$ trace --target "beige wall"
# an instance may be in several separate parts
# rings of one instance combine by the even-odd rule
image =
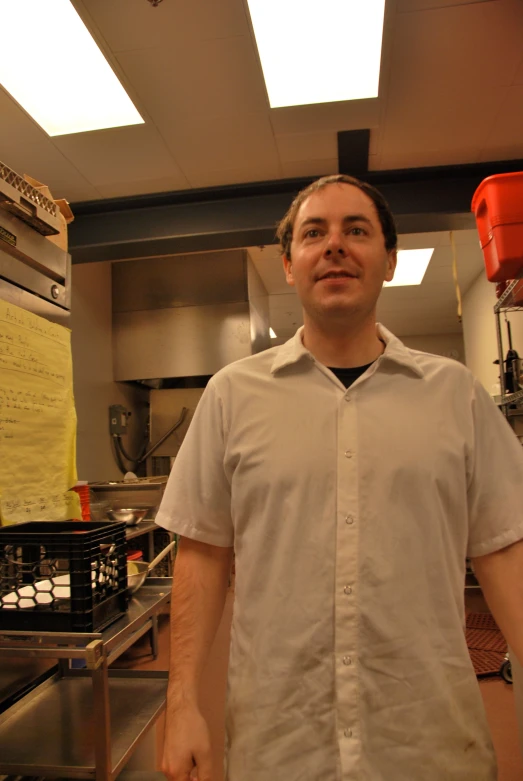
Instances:
[[[123,440],[125,449],[133,456],[139,448],[147,412],[148,390],[113,382],[111,263],[75,264],[72,269],[72,289],[71,318],[74,392],[78,419],[77,450],[78,479],[91,481],[121,479],[122,475],[113,457],[111,438],[109,434],[109,405],[121,404],[133,412],[129,421],[129,433]]]
[[[430,335],[414,336],[401,336],[401,341],[409,348],[443,356],[454,358],[464,363],[465,361],[465,349],[463,336],[460,332],[455,334]]]

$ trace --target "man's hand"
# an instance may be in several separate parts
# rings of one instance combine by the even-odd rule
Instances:
[[[212,781],[212,759],[209,729],[199,710],[194,705],[171,712],[171,716],[166,725],[162,769],[168,781],[188,781],[193,778],[199,781]]]

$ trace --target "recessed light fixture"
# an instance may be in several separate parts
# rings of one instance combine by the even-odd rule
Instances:
[[[270,337],[273,339],[277,338],[277,336],[271,326],[270,331]]]
[[[418,285],[422,282],[435,248],[423,248],[425,249],[403,250],[399,250],[396,270],[393,281],[384,283],[384,287]]]
[[[75,9],[69,0],[14,0],[2,4],[2,43],[0,47],[0,83],[37,123],[51,136],[83,132],[106,128],[143,124],[143,120]]]
[[[385,0],[323,0],[320,4],[315,0],[247,0],[271,108],[373,98],[378,96]]]

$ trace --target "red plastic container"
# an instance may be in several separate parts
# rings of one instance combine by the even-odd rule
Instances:
[[[480,244],[483,251],[487,277],[491,282],[495,282],[517,278],[523,275],[523,171],[487,177],[478,187],[474,195],[471,208],[475,215],[480,239]]]

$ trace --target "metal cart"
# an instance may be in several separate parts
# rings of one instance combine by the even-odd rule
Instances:
[[[152,632],[154,648],[157,617],[170,600],[172,578],[150,578],[131,600],[127,614],[99,633],[75,633],[0,631],[0,658],[20,656],[58,660],[58,670],[50,677],[0,715],[0,774],[48,778],[91,779],[95,781],[115,781],[144,735],[153,725],[165,707],[168,671],[110,670],[110,664],[147,632]],[[86,669],[70,669],[70,659],[86,660]]]

